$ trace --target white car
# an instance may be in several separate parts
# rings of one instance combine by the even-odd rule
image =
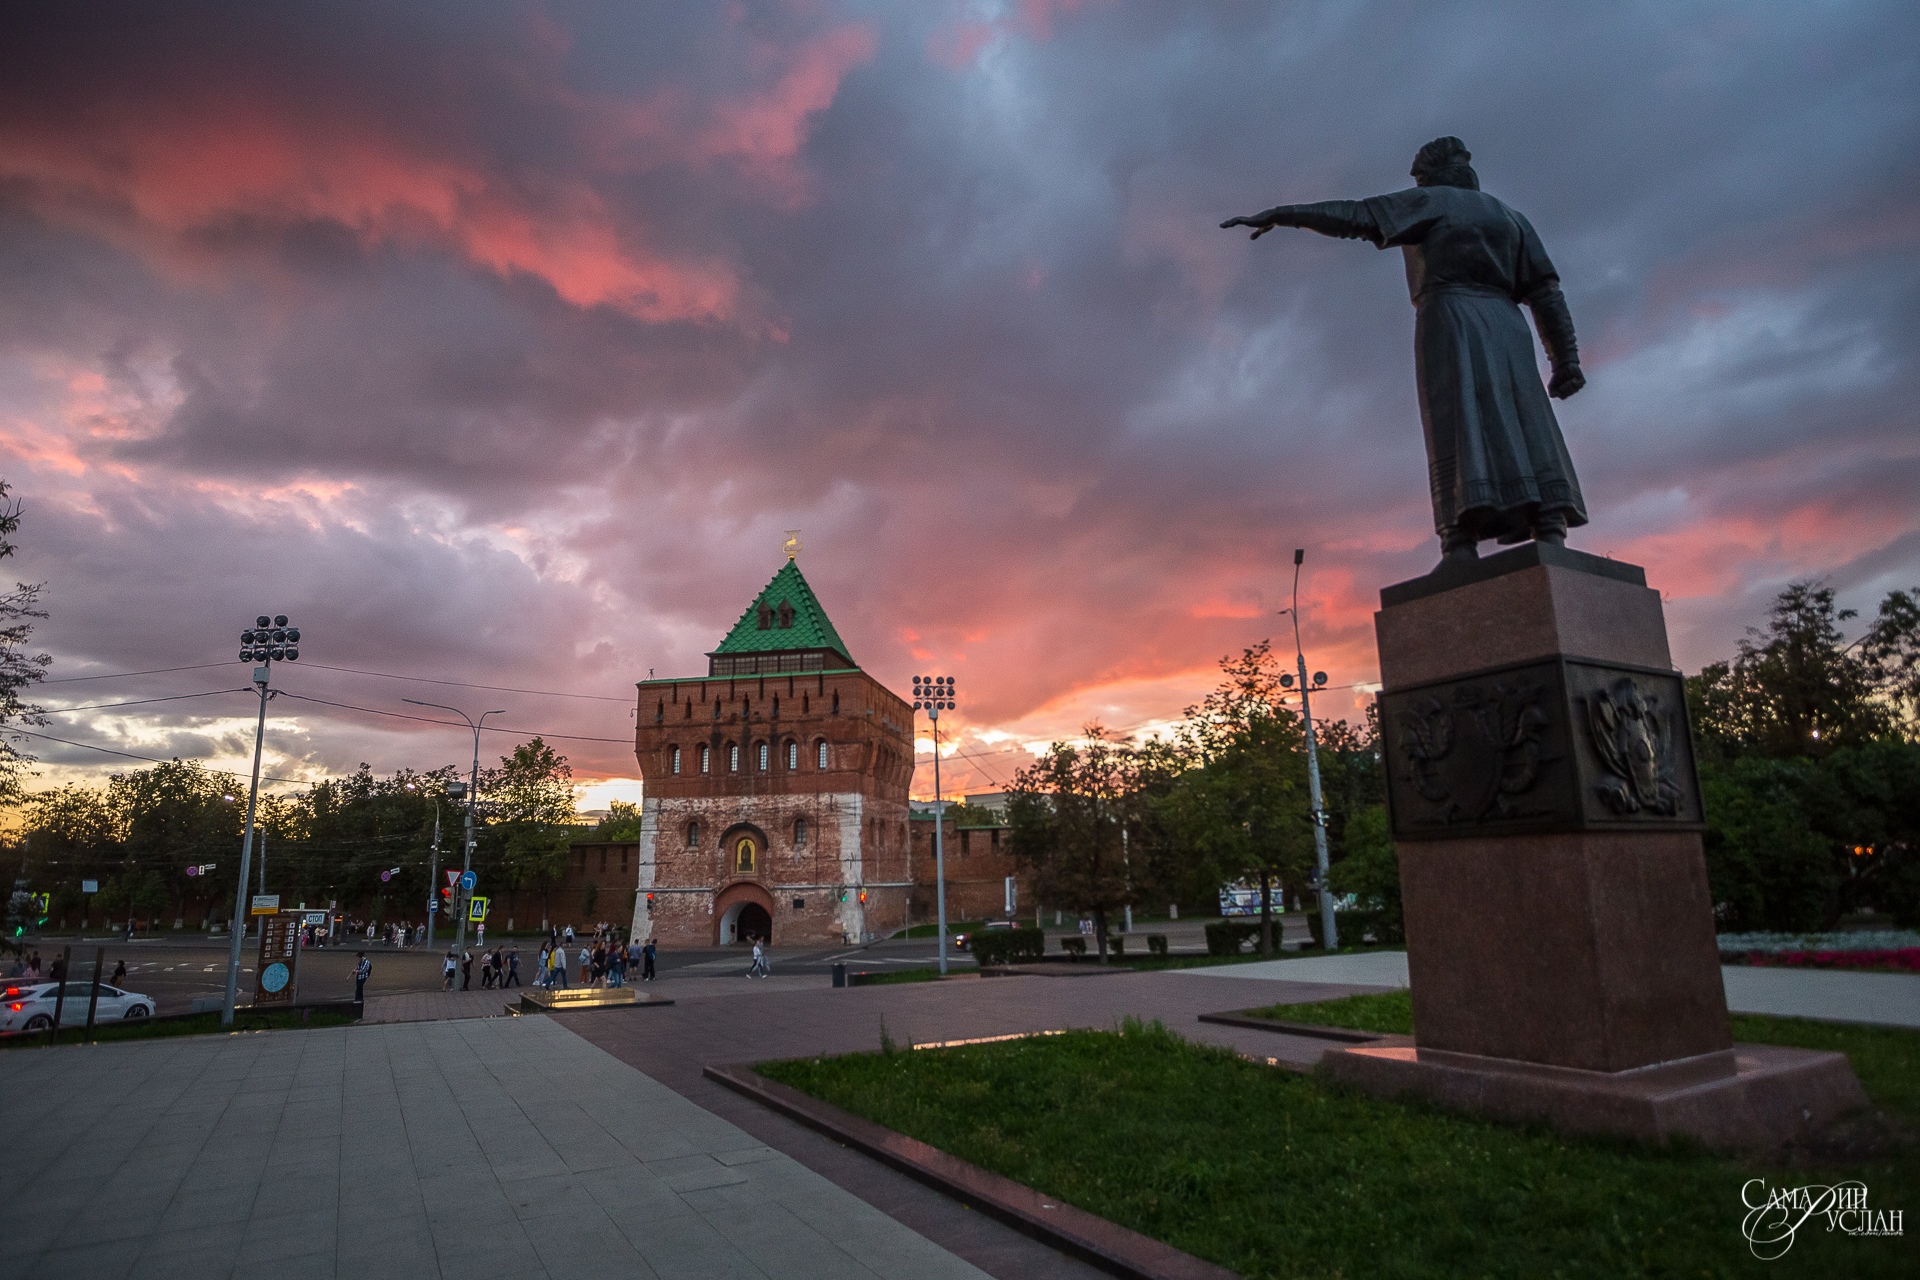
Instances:
[[[49,982],[30,984],[10,982],[0,994],[0,1034],[43,1032],[52,1025],[61,984]],[[98,985],[99,996],[95,1012],[96,1025],[111,1021],[134,1021],[154,1016],[157,1006],[151,997],[121,990],[103,983]],[[85,1026],[92,984],[82,981],[66,983],[65,1003],[59,1008],[62,1027]]]

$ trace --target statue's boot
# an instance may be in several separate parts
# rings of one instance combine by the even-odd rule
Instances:
[[[1540,512],[1534,519],[1531,532],[1534,541],[1557,546],[1564,546],[1568,527],[1567,518],[1564,510],[1557,510]]]
[[[1442,541],[1443,561],[1469,561],[1478,559],[1477,544],[1478,539],[1470,532],[1456,526],[1444,526],[1440,531]]]

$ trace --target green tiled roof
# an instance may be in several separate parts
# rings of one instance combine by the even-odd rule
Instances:
[[[851,656],[794,560],[789,559],[748,607],[714,654],[760,653],[790,650],[829,649],[851,660]],[[768,629],[760,627],[760,609],[763,604],[774,612]],[[781,627],[779,613],[782,603],[791,608],[791,626]]]

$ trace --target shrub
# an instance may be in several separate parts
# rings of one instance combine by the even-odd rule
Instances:
[[[1109,935],[1108,948],[1110,956],[1115,959],[1123,959],[1125,952],[1125,937]]]
[[[1086,951],[1086,944],[1083,937],[1064,937],[1061,944],[1063,951],[1071,955],[1084,956]]]
[[[1020,928],[1016,929],[983,929],[971,934],[970,946],[978,964],[982,966],[1042,960],[1044,953],[1044,932],[1038,928]]]
[[[1403,918],[1399,910],[1395,908],[1378,910],[1337,910],[1336,923],[1340,946],[1359,946],[1370,941],[1379,945],[1399,945],[1405,942]],[[1319,909],[1308,912],[1313,947],[1324,948],[1323,923]]]
[[[1244,943],[1258,936],[1259,923],[1236,920],[1222,920],[1206,925],[1205,932],[1209,955],[1226,956],[1239,954]],[[1279,920],[1276,916],[1276,929]]]
[[[1165,958],[1168,954],[1168,942],[1165,935],[1148,935],[1146,940],[1149,952],[1153,955]]]

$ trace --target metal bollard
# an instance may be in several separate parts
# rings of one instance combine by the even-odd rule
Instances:
[[[847,984],[847,965],[843,962],[837,962],[832,967],[832,987],[837,988],[845,988]]]

